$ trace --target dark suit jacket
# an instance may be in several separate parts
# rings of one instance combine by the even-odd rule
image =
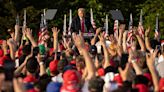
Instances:
[[[71,27],[71,31],[77,33],[79,33],[79,30],[81,30],[81,26],[80,19],[79,17],[75,17],[72,22]],[[94,32],[94,30],[88,17],[87,19],[85,16],[85,25],[87,29],[86,32],[89,32],[89,30],[92,32]]]

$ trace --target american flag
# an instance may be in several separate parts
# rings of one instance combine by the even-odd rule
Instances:
[[[144,38],[144,34],[143,21],[142,15],[143,13],[141,9],[140,15],[140,19],[138,28],[138,32],[140,36],[140,38],[141,36],[143,40]]]
[[[130,15],[129,28],[129,30],[127,36],[128,36],[127,41],[127,46],[131,46],[133,38],[132,40],[133,30],[132,31],[133,26],[133,23],[132,12]]]
[[[91,23],[94,29],[96,29],[96,25],[93,17],[93,12],[91,7],[90,12],[90,17]]]
[[[47,39],[49,35],[48,34],[46,22],[45,18],[44,20],[45,15],[45,11],[44,9],[44,14],[41,14],[41,18],[40,29],[38,36],[39,37],[38,42],[39,46],[41,44],[45,44],[45,42]]]
[[[117,40],[118,38],[118,26],[119,22],[120,21],[116,20],[114,22],[114,36]]]
[[[159,19],[158,21],[159,13],[158,15],[157,13],[156,20],[155,33],[155,38],[156,36],[159,40],[160,39],[160,35],[159,24]]]

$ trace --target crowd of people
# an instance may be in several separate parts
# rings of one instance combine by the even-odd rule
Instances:
[[[127,46],[128,31],[125,31],[125,24],[120,24],[118,30],[119,34],[117,39],[113,34],[106,34],[102,28],[93,29],[91,23],[84,17],[85,13],[83,8],[80,8],[78,11],[79,18],[74,19],[71,26],[72,34],[71,36],[62,35],[62,39],[59,39],[58,35],[61,31],[56,27],[52,27],[52,38],[49,34],[48,30],[43,31],[42,36],[46,35],[44,39],[42,39],[43,43],[38,43],[38,39],[34,39],[31,29],[26,27],[21,31],[19,25],[15,25],[15,30],[9,30],[10,35],[11,37],[7,39],[1,39],[0,44],[0,92],[164,92],[164,42],[157,37],[161,34],[155,35],[154,39],[150,39],[150,34],[151,28],[144,29],[145,33],[144,37],[141,37],[138,32],[139,28],[134,26],[132,29],[132,42]],[[90,39],[84,38],[83,33],[90,29],[96,34]]]

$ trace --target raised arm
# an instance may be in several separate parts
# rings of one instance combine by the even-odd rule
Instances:
[[[18,74],[22,73],[22,71],[26,64],[28,59],[32,57],[32,54],[31,54],[27,56],[22,64],[14,71],[14,75],[20,75]]]
[[[42,55],[38,54],[37,59],[38,62],[40,67],[40,71],[39,75],[41,76],[45,74],[46,74],[46,70],[44,64],[45,63],[41,60],[41,56]]]
[[[110,62],[109,53],[106,46],[105,41],[105,39],[102,34],[100,37],[99,35],[100,42],[103,48],[104,55],[105,61],[103,68],[105,69],[106,67],[110,66],[109,60]]]
[[[15,60],[15,56],[16,48],[15,44],[12,42],[14,42],[13,39],[10,38],[7,42],[7,43],[9,47],[10,52],[10,56],[12,60]]]
[[[133,53],[130,51],[128,60],[131,64],[132,62],[132,65],[136,73],[136,75],[142,75],[143,74],[142,70],[138,65],[136,57],[135,59]]]
[[[54,51],[57,52],[58,50],[57,51],[58,47],[58,34],[60,30],[58,29],[56,28],[58,27],[54,27],[52,28],[53,36],[53,42],[54,40],[53,45]]]
[[[96,33],[92,39],[91,40],[91,45],[95,45],[96,41],[97,38],[100,32],[101,32],[101,28],[97,28],[99,29],[96,29]]]
[[[79,49],[84,57],[87,71],[88,71],[88,74],[87,79],[90,79],[95,76],[96,71],[94,70],[96,70],[93,62],[89,54],[89,53],[85,48],[84,44],[84,40],[82,36],[80,35],[73,34],[73,37],[74,43],[78,49],[78,51]]]
[[[146,55],[146,62],[148,67],[151,74],[154,87],[154,92],[159,92],[159,86],[158,83],[159,85],[158,81],[159,81],[156,71],[154,64],[155,62],[155,58],[158,52],[157,48],[153,53],[147,54]]]
[[[32,35],[32,30],[29,29],[31,28],[26,28],[25,32],[24,30],[26,36],[30,41],[31,42],[33,47],[37,47],[37,44]]]
[[[20,43],[20,41],[19,43],[20,39],[20,35],[19,31],[20,29],[19,25],[15,25],[15,38],[14,38],[18,46]]]
[[[3,40],[2,47],[2,49],[4,53],[4,55],[7,55],[7,41],[5,40]]]
[[[126,53],[127,53],[127,47],[126,42],[127,32],[126,30],[123,34],[123,45],[122,43],[123,48],[123,52]]]
[[[149,38],[150,28],[149,26],[147,30],[146,28],[145,35],[145,41],[146,49],[150,52],[153,50],[150,44]]]
[[[121,46],[122,46],[122,41],[123,35],[125,28],[125,24],[121,24],[119,28],[119,32],[118,45]]]
[[[135,28],[133,29],[135,33],[135,34],[141,48],[141,51],[146,51],[145,44],[143,40],[139,35],[138,31],[136,30],[139,30]]]

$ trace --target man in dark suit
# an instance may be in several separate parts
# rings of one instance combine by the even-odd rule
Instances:
[[[94,30],[92,26],[89,18],[85,17],[85,9],[83,8],[79,8],[78,11],[78,16],[73,19],[71,26],[71,31],[77,33],[79,33],[79,31],[83,33],[92,32],[94,32]]]

